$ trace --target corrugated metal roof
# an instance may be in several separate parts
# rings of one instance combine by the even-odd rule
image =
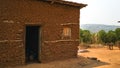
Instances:
[[[56,3],[63,4],[71,6],[79,7],[82,8],[87,6],[87,4],[77,3],[68,1],[60,0],[45,0],[43,1],[48,1],[52,3]]]

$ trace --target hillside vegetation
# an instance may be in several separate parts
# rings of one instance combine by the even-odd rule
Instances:
[[[120,28],[120,26],[110,25],[98,24],[82,24],[81,23],[80,28],[84,30],[88,30],[93,33],[95,33],[101,30],[105,30],[107,33],[109,30],[113,30],[113,32],[116,28]]]

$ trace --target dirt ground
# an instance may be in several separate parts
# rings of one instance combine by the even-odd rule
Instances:
[[[109,50],[106,48],[94,48],[86,49],[90,52],[80,53],[78,53],[78,58],[73,58],[65,60],[57,61],[55,61],[47,63],[33,63],[22,66],[18,66],[14,68],[120,68],[120,50],[117,50],[119,49],[115,47],[114,50]],[[100,61],[88,59],[85,57],[95,57]],[[8,68],[10,68],[9,66]]]
[[[87,68],[85,67],[91,65],[93,66],[89,67],[89,68],[93,68],[95,66],[102,65],[105,63],[101,62],[95,61],[82,57],[78,56],[78,58],[73,58],[65,60],[55,61],[47,63],[33,63],[22,66],[12,67],[6,67],[9,68]],[[97,64],[96,65],[92,65],[93,64]]]
[[[106,63],[107,64],[95,67],[93,68],[120,68],[120,50],[116,47],[114,47],[114,50],[109,50],[106,48],[96,48],[86,49],[90,52],[83,53],[79,53],[79,55],[86,57],[97,57],[98,59],[99,60]],[[87,68],[87,66],[85,67]]]

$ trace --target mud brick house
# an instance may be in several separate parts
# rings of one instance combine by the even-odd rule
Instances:
[[[56,60],[65,59],[75,57],[77,56],[77,47],[79,44],[79,18],[80,13],[79,10],[87,5],[83,4],[80,4],[66,1],[60,0],[0,0],[0,64],[5,65],[18,65],[25,64],[32,61],[45,62]]]

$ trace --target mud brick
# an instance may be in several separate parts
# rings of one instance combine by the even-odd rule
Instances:
[[[52,4],[46,1],[38,0],[33,1],[31,0],[0,0],[0,41],[0,63],[2,63],[5,65],[14,65],[25,64],[25,58],[26,36],[26,26],[30,25],[31,26],[40,26],[40,30],[39,34],[40,38],[39,41],[40,43],[39,48],[41,60],[39,61],[43,62],[47,61],[51,61],[68,58],[75,57],[73,56],[77,55],[77,46],[79,45],[79,41],[75,41],[78,39],[79,39],[79,20],[80,8],[87,6],[83,4],[75,4],[71,2],[72,4],[64,2],[63,0],[63,4],[61,4],[62,2],[60,2]],[[68,27],[71,28],[71,37],[68,39],[64,39],[63,36],[63,31],[64,27]]]

